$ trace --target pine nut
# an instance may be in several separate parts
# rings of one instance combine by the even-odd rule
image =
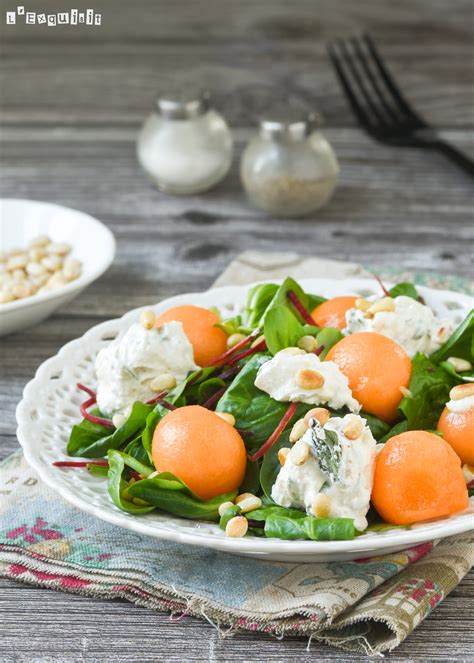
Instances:
[[[281,350],[277,353],[280,355],[294,356],[303,355],[307,353],[302,349],[297,347],[289,347]]]
[[[291,450],[289,457],[293,464],[298,466],[304,464],[308,460],[309,456],[309,448],[306,443],[299,440],[295,444]]]
[[[239,333],[235,333],[228,336],[226,344],[228,349],[231,349],[246,338],[244,334]]]
[[[446,360],[454,367],[455,371],[460,373],[463,372],[472,370],[472,365],[469,361],[462,358],[454,357],[450,357]]]
[[[52,272],[58,271],[62,266],[62,260],[58,256],[52,255],[44,257],[41,261],[41,264],[47,269]]]
[[[234,503],[227,501],[228,502],[224,502],[219,505],[218,510],[219,516],[223,516],[226,511],[234,506]]]
[[[153,328],[156,320],[156,316],[154,311],[148,309],[141,312],[140,317],[140,323],[145,329],[149,330]]]
[[[318,407],[312,409],[307,412],[304,418],[305,424],[309,427],[311,419],[316,419],[322,427],[326,424],[330,417],[330,412],[326,408]]]
[[[70,281],[74,280],[80,276],[81,270],[81,263],[76,259],[72,258],[68,258],[64,261],[63,270],[63,274],[66,280]]]
[[[320,373],[316,371],[309,369],[301,369],[296,375],[296,382],[299,387],[305,390],[312,390],[321,388],[324,384],[325,380],[324,376]]]
[[[49,278],[49,273],[45,273],[41,275],[36,277],[32,277],[32,279],[31,280],[36,288],[40,288],[44,285],[45,285]]]
[[[281,448],[280,448],[277,455],[279,461],[282,466],[284,465],[289,454],[291,450],[289,447],[283,447]]]
[[[60,272],[55,272],[48,280],[45,286],[46,290],[51,290],[62,286],[66,284],[66,282]]]
[[[462,466],[462,470],[467,484],[474,480],[474,466],[470,465],[466,463]]]
[[[47,246],[46,250],[50,254],[64,256],[70,253],[71,248],[68,244],[64,243],[52,243]]]
[[[31,240],[28,244],[29,248],[43,247],[49,244],[50,243],[50,239],[45,235],[39,235]]]
[[[301,349],[308,353],[312,352],[319,346],[314,336],[306,335],[300,338],[297,345]]]
[[[25,282],[16,284],[12,287],[11,293],[15,299],[22,299],[31,295],[32,291],[31,286]]]
[[[114,415],[113,414],[112,421],[113,425],[118,429],[119,428],[125,423],[126,419],[122,414],[118,413]]]
[[[36,262],[29,262],[26,266],[26,272],[31,276],[39,276],[43,274],[47,271],[45,267],[40,263]]]
[[[254,348],[265,340],[265,338],[263,334],[259,336],[252,342],[250,347],[253,348]]]
[[[232,426],[235,426],[236,421],[234,416],[230,413],[222,412],[215,412],[215,414]]]
[[[26,275],[24,270],[22,269],[16,269],[11,272],[11,276],[13,281],[18,282],[25,281],[26,279]]]
[[[149,387],[152,391],[157,392],[157,393],[166,390],[171,389],[175,387],[177,383],[176,377],[170,373],[163,373],[154,379],[150,382]]]
[[[12,271],[16,269],[21,269],[25,267],[28,261],[28,257],[26,253],[21,253],[10,258],[7,262],[6,266],[8,271]]]
[[[403,396],[407,398],[413,398],[413,395],[410,389],[404,386],[400,386],[399,389]]]
[[[351,415],[347,426],[343,429],[343,433],[347,439],[351,440],[355,440],[360,438],[363,432],[364,426],[360,418],[356,417],[355,415]]]
[[[466,383],[464,384],[458,385],[452,388],[449,394],[451,400],[459,400],[467,397],[474,396],[474,383]]]
[[[315,516],[319,518],[324,518],[329,516],[331,508],[331,501],[329,497],[323,493],[319,493],[315,498],[312,505],[312,511]]]
[[[355,302],[355,308],[362,311],[367,311],[373,303],[371,302],[365,298],[357,298]]]
[[[391,312],[395,311],[395,303],[392,297],[385,297],[371,304],[367,311],[374,314],[380,312]]]
[[[248,530],[248,523],[247,519],[243,516],[235,516],[229,520],[226,526],[225,531],[226,536],[233,538],[239,538],[244,537]]]
[[[289,436],[289,441],[293,443],[300,439],[303,436],[307,429],[307,426],[304,419],[299,419],[293,426]]]
[[[245,493],[240,495],[236,497],[235,503],[240,507],[242,514],[259,508],[262,506],[262,502],[260,498],[251,493]]]
[[[28,252],[28,256],[30,261],[35,262],[40,262],[46,255],[45,251],[41,248],[31,248]]]

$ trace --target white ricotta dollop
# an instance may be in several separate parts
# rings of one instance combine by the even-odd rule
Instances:
[[[366,331],[373,331],[389,337],[403,347],[409,356],[413,357],[418,351],[428,355],[434,352],[448,339],[455,327],[454,322],[447,320],[439,320],[430,308],[410,297],[404,296],[398,296],[393,299],[395,306],[395,311],[383,311],[375,313],[373,318],[366,318],[363,311],[355,308],[349,309],[346,313],[346,326],[343,330],[344,335]]]
[[[368,525],[366,515],[370,505],[370,498],[372,489],[376,451],[376,442],[365,420],[361,416],[348,414],[344,417],[333,417],[321,428],[316,422],[314,428],[310,427],[298,442],[308,445],[310,452],[308,459],[301,465],[293,463],[291,451],[278,475],[272,490],[272,499],[281,506],[305,509],[308,515],[313,515],[313,503],[319,493],[326,495],[330,501],[329,517],[353,518],[356,529],[363,531]],[[319,463],[315,436],[318,431],[333,431],[337,436],[338,443],[335,447],[333,456],[337,469],[337,473],[330,472]],[[362,434],[357,440],[350,440],[345,436],[343,431],[354,418],[358,419],[363,426]],[[338,462],[336,456],[341,455]]]
[[[474,408],[474,395],[472,396],[467,396],[463,398],[456,400],[451,400],[446,403],[446,407],[449,412],[456,413],[465,413]]]
[[[118,337],[98,353],[95,364],[98,385],[97,390],[97,403],[100,410],[104,415],[111,416],[117,413],[126,414],[135,401],[146,401],[156,395],[149,387],[150,381],[164,373],[171,373],[179,383],[191,372],[198,368],[194,362],[192,346],[184,332],[181,323],[173,321],[165,324],[158,328],[147,329],[140,323],[133,324],[123,335]]]
[[[285,350],[281,350],[271,359],[260,367],[255,381],[255,385],[274,399],[283,402],[300,402],[317,405],[325,404],[334,409],[339,409],[346,406],[353,412],[359,412],[361,408],[360,404],[353,397],[348,384],[348,380],[335,363],[330,361],[321,361],[318,356],[312,353],[290,354]],[[304,389],[298,385],[297,376],[300,370],[315,370],[324,377],[324,384],[316,389]]]

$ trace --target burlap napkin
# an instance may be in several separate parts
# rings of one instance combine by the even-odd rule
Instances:
[[[177,615],[191,615],[207,619],[226,635],[240,629],[265,632],[282,636],[289,634],[310,637],[347,649],[373,654],[395,648],[457,585],[474,563],[474,532],[432,543],[424,544],[399,553],[349,562],[306,564],[258,561],[199,548],[164,542],[109,525],[70,506],[40,482],[19,451],[0,464],[0,576],[17,579],[32,584],[104,598],[121,597],[138,604]],[[368,274],[360,265],[300,257],[292,254],[257,254],[249,252],[235,260],[218,280],[219,285],[291,275],[297,278],[322,275],[338,278]],[[470,292],[470,284],[464,280],[426,275],[416,281]]]

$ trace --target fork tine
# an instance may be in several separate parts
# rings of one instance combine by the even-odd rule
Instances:
[[[387,100],[386,96],[383,92],[376,77],[373,72],[368,60],[367,56],[363,49],[359,39],[351,36],[350,41],[353,47],[356,57],[373,89],[374,92],[380,103],[388,116],[397,122],[401,119],[397,109],[392,106]]]
[[[371,118],[367,115],[365,110],[360,103],[351,86],[341,63],[340,58],[335,48],[334,43],[329,43],[326,48],[330,59],[334,67],[344,92],[356,116],[360,123],[369,133],[373,132],[375,128]]]
[[[386,123],[386,119],[383,113],[375,102],[363,78],[360,74],[358,69],[354,63],[354,59],[345,40],[341,39],[336,43],[338,43],[343,59],[352,75],[356,86],[357,86],[362,97],[372,113],[378,121],[378,125],[382,126]]]
[[[375,43],[369,34],[364,34],[362,38],[364,41],[381,77],[383,80],[392,97],[405,114],[415,120],[422,125],[426,126],[424,121],[420,118],[403,96],[401,92],[379,54]]]

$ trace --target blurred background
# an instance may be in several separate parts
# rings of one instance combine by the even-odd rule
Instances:
[[[468,275],[472,265],[466,242],[470,235],[472,191],[470,179],[440,155],[378,145],[358,127],[325,53],[326,40],[369,30],[409,101],[448,139],[472,154],[473,99],[472,34],[473,3],[469,0],[316,0],[226,1],[200,0],[167,2],[98,0],[70,5],[81,9],[92,6],[101,16],[101,26],[5,25],[4,12],[17,8],[11,0],[2,0],[1,43],[1,195],[58,202],[94,214],[112,229],[118,241],[118,255],[107,275],[82,296],[80,304],[97,313],[96,292],[107,295],[109,315],[121,314],[130,305],[140,305],[167,295],[207,287],[235,254],[246,249],[297,252]],[[340,185],[330,203],[307,220],[273,219],[248,204],[238,177],[238,160],[244,144],[253,133],[259,116],[282,101],[314,108],[325,117],[325,133],[335,148],[341,167]],[[160,90],[170,80],[188,80],[211,89],[215,104],[233,129],[237,149],[230,175],[214,190],[192,197],[165,196],[152,186],[136,162],[135,143],[138,130]],[[33,0],[26,8],[41,12],[69,10],[70,4],[53,0]],[[115,280],[124,278],[118,293]]]

